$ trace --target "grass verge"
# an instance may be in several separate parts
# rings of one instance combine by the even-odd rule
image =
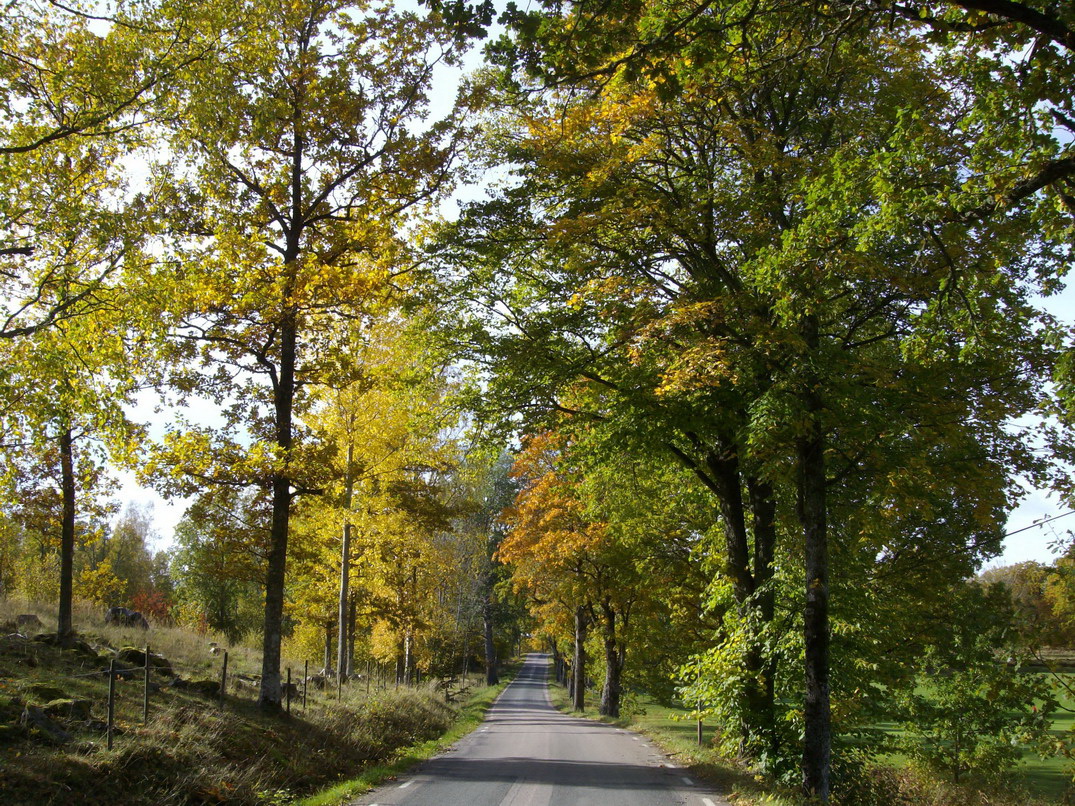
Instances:
[[[756,776],[722,757],[713,749],[697,744],[697,723],[680,718],[688,711],[662,705],[648,698],[641,698],[637,711],[615,718],[599,716],[589,702],[583,716],[619,726],[645,735],[677,764],[686,768],[692,774],[726,795],[729,801],[737,806],[797,806],[798,801],[794,794],[782,792],[766,779]],[[558,683],[550,682],[549,691],[553,705],[560,711],[573,714],[567,689]]]
[[[892,759],[865,768],[852,790],[843,796],[841,803],[904,806],[1046,806],[1075,803],[1063,771],[1067,760],[1031,758],[1029,750],[1024,764],[1002,781],[977,779],[959,785],[917,769],[907,763],[892,763]],[[802,801],[798,792],[785,788],[726,759],[707,743],[712,737],[712,725],[705,733],[706,745],[698,746],[697,723],[684,717],[690,712],[686,709],[666,706],[644,696],[639,699],[635,711],[617,719],[598,716],[589,701],[585,716],[644,734],[676,762],[723,793],[734,806],[798,806]],[[556,707],[567,714],[572,712],[567,690],[559,684],[550,683],[550,697]],[[1058,730],[1069,726],[1061,719]]]
[[[398,777],[416,764],[429,759],[475,729],[483,720],[486,712],[514,675],[516,667],[512,665],[504,674],[500,685],[478,688],[462,706],[450,728],[438,738],[421,742],[401,749],[389,762],[365,768],[359,776],[338,783],[320,792],[295,802],[295,806],[335,806],[350,798],[366,793],[382,783]]]

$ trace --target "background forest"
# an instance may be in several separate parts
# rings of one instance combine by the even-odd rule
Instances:
[[[489,679],[523,639],[548,649],[577,709],[599,690],[599,713],[620,718],[652,700],[717,726],[713,746],[729,762],[820,802],[914,802],[892,767],[990,791],[1024,755],[1068,765],[1075,743],[1061,716],[1075,704],[1075,542],[1062,540],[1055,561],[981,570],[1001,549],[1008,515],[1031,486],[1072,501],[1074,325],[1045,311],[1071,266],[1075,209],[1075,7],[1038,0],[779,2],[617,0],[507,4],[344,2],[340,0],[23,0],[0,6],[0,595],[50,604],[60,640],[74,640],[74,601],[139,608],[155,624],[179,623],[261,647],[260,705],[281,708],[281,655],[323,657],[327,672],[347,677],[368,660],[392,665],[401,683],[482,664]],[[149,510],[117,507],[117,469],[189,505],[171,540],[159,543]]]

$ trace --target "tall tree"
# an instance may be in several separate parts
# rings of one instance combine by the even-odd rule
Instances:
[[[219,446],[212,460],[210,435],[176,434],[170,441],[174,464],[210,482],[266,485],[272,492],[272,514],[267,568],[261,705],[272,708],[280,706],[280,647],[289,523],[293,497],[318,484],[302,477],[300,417],[307,405],[306,390],[330,377],[337,365],[339,322],[369,316],[370,301],[388,290],[402,251],[398,235],[411,216],[437,200],[447,188],[458,129],[455,118],[427,121],[428,96],[437,63],[452,59],[457,42],[438,17],[394,10],[390,4],[362,5],[334,0],[306,0],[296,3],[250,0],[242,3],[208,3],[190,23],[223,44],[215,58],[192,66],[170,108],[172,161],[157,168],[158,196],[173,208],[172,231],[188,235],[173,241],[174,271],[161,273],[158,294],[170,301],[166,315],[178,359],[189,363],[173,377],[176,388],[201,392],[226,405],[228,421],[248,434],[241,441]]]
[[[463,316],[455,338],[495,373],[489,387],[501,404],[571,411],[621,429],[625,444],[649,445],[684,463],[713,494],[726,541],[724,569],[741,609],[759,624],[773,620],[773,563],[779,534],[797,535],[804,598],[805,734],[801,764],[804,790],[823,799],[829,794],[829,540],[833,514],[854,501],[843,482],[875,483],[886,474],[885,447],[922,432],[941,445],[960,427],[985,447],[991,489],[1011,494],[1009,468],[1027,458],[1002,431],[1006,418],[1035,405],[1040,371],[1048,364],[1026,296],[1057,254],[1024,238],[1030,210],[1010,209],[1002,222],[953,219],[942,225],[920,215],[892,216],[896,201],[906,207],[945,188],[962,193],[962,167],[973,158],[959,132],[964,113],[951,74],[939,79],[922,40],[878,31],[868,10],[834,19],[773,3],[677,8],[647,3],[629,13],[594,15],[585,3],[520,17],[514,54],[541,82],[499,130],[502,159],[515,167],[519,183],[473,209],[458,227],[451,264]],[[749,663],[745,746],[756,755],[778,757],[771,664],[757,635]],[[905,142],[930,143],[929,158]]]

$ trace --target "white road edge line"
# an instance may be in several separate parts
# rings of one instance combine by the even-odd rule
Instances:
[[[707,798],[702,798],[702,799],[704,806],[715,806],[714,802],[711,799]]]
[[[408,787],[414,782],[412,781],[408,781],[403,783],[398,788],[403,789]]]
[[[681,779],[684,783],[685,784],[689,786],[694,786],[693,781],[689,778],[685,777],[681,777]]]

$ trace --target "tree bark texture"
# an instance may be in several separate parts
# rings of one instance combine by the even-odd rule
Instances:
[[[827,525],[824,438],[820,417],[823,405],[814,387],[805,392],[803,399],[809,419],[808,432],[798,445],[798,517],[803,531],[806,580],[804,627],[806,685],[804,709],[804,739],[802,769],[804,795],[828,803],[830,791],[831,733],[829,658],[830,645]],[[816,348],[818,339],[816,318],[808,317],[805,341],[809,347]]]
[[[61,433],[59,439],[61,470],[62,514],[61,527],[60,568],[58,615],[57,633],[61,641],[66,642],[73,636],[73,563],[75,528],[75,506],[76,490],[74,472],[73,430],[68,424]]]
[[[575,609],[575,638],[572,674],[572,699],[573,709],[577,711],[584,711],[585,705],[586,658],[585,643],[587,637],[588,625],[586,607],[580,606]]]
[[[294,311],[287,311],[282,318],[280,334],[281,345],[278,377],[274,385],[276,443],[286,464],[274,474],[272,480],[272,512],[266,574],[263,647],[262,677],[258,705],[264,709],[279,710],[281,703],[281,687],[280,666],[289,520],[292,495],[290,474],[287,469],[293,438],[292,426],[297,352],[297,330]],[[291,294],[289,287],[284,300]]]
[[[349,441],[347,453],[347,464],[345,472],[344,506],[345,516],[342,538],[340,581],[338,607],[337,676],[346,677],[348,664],[347,659],[349,616],[349,575],[351,560],[351,527],[350,519],[353,491],[353,474],[354,448],[353,443]]]
[[[602,633],[606,670],[599,713],[606,716],[616,717],[620,716],[622,671],[625,659],[624,648],[617,635],[617,612],[607,600],[602,603]]]
[[[491,590],[487,584],[485,598],[483,604],[484,654],[485,652],[486,685],[495,685],[499,682],[498,663],[494,639],[493,620],[493,604],[491,600]]]

